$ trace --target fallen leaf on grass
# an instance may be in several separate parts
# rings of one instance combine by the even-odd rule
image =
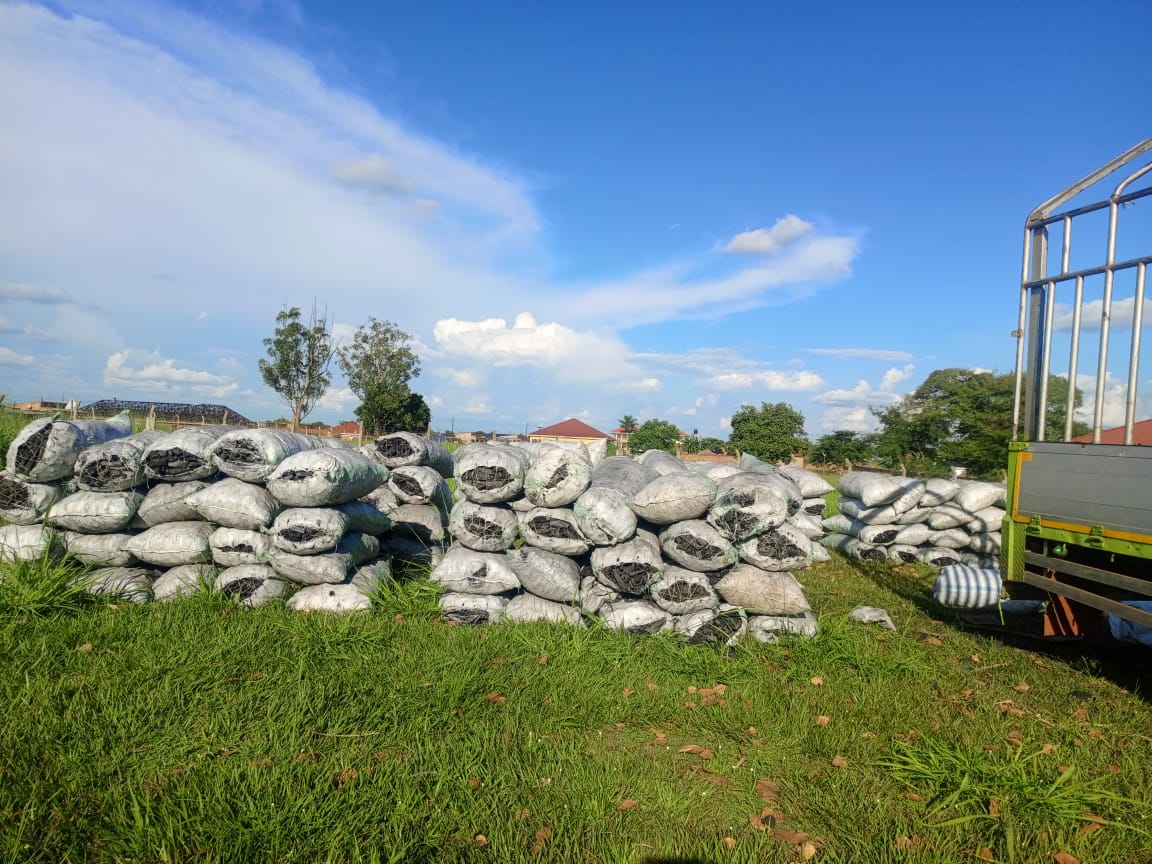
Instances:
[[[660,747],[667,746],[668,741],[663,731],[655,729],[651,730],[654,737],[652,742],[650,742],[652,745]]]
[[[239,752],[236,748],[229,747],[225,747],[220,750],[217,755],[217,758],[223,759],[228,758],[234,755]]]
[[[831,761],[831,766],[838,768],[843,768],[847,767],[848,763],[847,759],[841,755],[836,755]]]
[[[1047,755],[1051,755],[1055,753],[1057,746],[1049,742],[1044,742],[1041,749],[1042,754]]]
[[[1121,770],[1120,767],[1114,764],[1107,765],[1107,771],[1112,774],[1120,773]]]
[[[541,653],[537,659],[537,665],[547,665],[549,661],[549,655],[546,653]]]
[[[502,704],[507,702],[507,698],[498,692],[494,692],[487,695],[486,701],[491,704]]]
[[[994,853],[987,847],[980,847],[975,856],[982,861],[993,862],[995,859]]]
[[[699,745],[690,744],[682,747],[677,751],[680,753],[689,753],[699,755],[702,759],[707,760],[713,759],[715,754],[709,749],[700,747]]]
[[[750,735],[756,735],[758,731],[757,727],[751,726],[744,731]]]
[[[535,831],[535,837],[534,844],[532,848],[532,855],[540,855],[548,841],[552,837],[553,831],[551,826],[545,826]]]
[[[650,692],[655,692],[660,688],[654,683],[649,682],[646,686]]]
[[[910,801],[917,802],[922,800],[922,796],[914,792],[909,792],[904,794],[904,798]]]
[[[817,676],[815,676],[810,679],[810,683],[815,686],[820,686],[824,684],[824,678]]]
[[[636,691],[634,689],[626,687],[622,692],[622,698],[629,698],[634,695]]]
[[[922,640],[922,644],[934,647],[938,647],[942,645],[943,641],[939,638],[934,636],[930,636]]]
[[[726,848],[730,850],[734,848],[737,844],[735,837],[727,836],[722,839],[722,843]]]
[[[482,846],[488,846],[488,841],[484,834],[476,834],[473,839],[476,844]]]
[[[1027,692],[1031,689],[1029,684],[1025,682],[1020,682],[1013,687],[1014,690],[1022,694]]]
[[[781,841],[798,845],[809,840],[810,835],[805,832],[793,829],[776,829],[770,834],[773,838]]]
[[[748,815],[749,823],[752,828],[759,831],[774,829],[777,823],[776,818],[771,808],[765,808],[759,813],[753,813]]]
[[[799,852],[802,861],[808,861],[815,857],[817,850],[816,846],[811,841],[806,841],[801,844]]]
[[[719,684],[712,688],[703,688],[698,691],[701,700],[700,705],[718,705],[721,707],[726,707],[726,701],[722,698],[728,688],[723,684]]]
[[[689,701],[683,702],[683,707],[687,709],[695,709],[697,706],[695,702]]]
[[[1088,731],[1087,736],[1093,739],[1100,737],[1103,731],[1097,728],[1093,728]]]
[[[1088,719],[1088,710],[1086,706],[1081,705],[1081,706],[1074,710],[1073,715],[1074,719],[1085,723]]]
[[[91,642],[87,642],[77,647],[76,651],[80,653],[90,653],[94,650],[94,646]]]
[[[293,762],[297,763],[301,763],[313,760],[319,757],[319,754],[315,752],[303,752],[303,751],[293,756]]]
[[[514,815],[514,819],[519,822],[521,822],[529,818],[530,815],[528,811],[524,810],[518,810]]]
[[[404,623],[405,619],[404,615],[400,613],[396,613],[393,617],[394,623]]]
[[[989,800],[988,810],[989,814],[994,816],[1000,814],[1000,803],[999,799],[994,797]]]
[[[474,790],[481,788],[484,785],[481,779],[477,777],[470,777],[467,781],[467,785],[469,789]]]
[[[636,807],[639,802],[635,799],[628,798],[622,801],[617,808],[620,811],[627,811]]]
[[[1068,852],[1056,852],[1053,856],[1054,861],[1058,864],[1079,864],[1079,860]]]
[[[348,766],[340,771],[336,777],[335,782],[337,786],[342,786],[357,779],[358,775],[357,769],[351,766]]]
[[[1090,822],[1079,829],[1077,833],[1077,838],[1081,839],[1104,828],[1102,824],[1095,822]]]
[[[819,726],[826,726],[830,724],[832,717],[825,715],[821,715],[816,718],[815,724]]]
[[[903,836],[896,838],[895,845],[898,849],[913,849],[919,847],[922,843],[922,838],[918,835],[912,835],[911,837]]]
[[[1018,747],[1022,746],[1023,742],[1020,731],[1016,729],[1012,729],[1007,733],[1006,738],[1008,742]]]
[[[759,779],[755,785],[755,791],[758,797],[770,804],[777,802],[780,796],[780,787],[775,782],[765,779]]]

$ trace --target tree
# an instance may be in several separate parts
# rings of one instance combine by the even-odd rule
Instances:
[[[368,323],[358,328],[351,343],[337,349],[337,360],[347,378],[349,387],[362,401],[355,413],[366,435],[388,434],[397,431],[426,431],[431,416],[424,399],[409,389],[409,381],[420,372],[419,358],[410,346],[413,337],[390,322],[370,318]]]
[[[773,403],[761,403],[760,409],[744,404],[731,418],[730,447],[768,462],[789,461],[795,452],[806,449],[808,443],[804,433],[804,416],[786,402]]]
[[[808,450],[808,461],[824,464],[850,465],[867,461],[872,455],[874,443],[869,435],[849,430],[837,430],[819,438]]]
[[[296,432],[302,419],[308,415],[329,387],[331,380],[328,372],[333,355],[330,327],[325,314],[318,313],[315,303],[307,322],[301,321],[301,310],[297,307],[286,307],[275,316],[277,326],[272,337],[262,340],[267,349],[268,359],[259,360],[258,365],[264,384],[274,390],[292,411],[291,429]]]
[[[714,453],[723,454],[727,454],[727,446],[725,442],[715,437],[704,437],[699,440],[699,447],[700,451],[709,451]]]
[[[975,476],[994,477],[1006,468],[1015,375],[951,368],[933,371],[917,389],[896,404],[872,413],[880,420],[876,451],[883,464],[915,473],[945,473],[950,464],[963,465]],[[1067,379],[1053,376],[1049,378],[1046,438],[1057,441],[1063,436],[1068,386]],[[1074,435],[1087,430],[1083,424],[1074,424]],[[1081,393],[1076,389],[1074,406],[1080,405]]]
[[[634,432],[635,432],[639,425],[637,419],[633,416],[629,414],[625,414],[619,421],[619,426],[624,434],[629,435]]]
[[[629,450],[633,453],[638,454],[648,450],[657,449],[672,453],[676,453],[676,448],[681,439],[680,431],[675,425],[665,420],[653,419],[645,422],[636,429],[629,438]]]

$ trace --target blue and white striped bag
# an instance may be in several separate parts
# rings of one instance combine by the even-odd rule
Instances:
[[[996,605],[1002,593],[1002,580],[998,569],[978,568],[966,565],[955,564],[942,567],[933,589],[933,597],[940,604],[950,607],[973,609],[983,608]]]

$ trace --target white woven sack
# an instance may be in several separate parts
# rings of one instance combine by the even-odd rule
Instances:
[[[112,567],[93,570],[81,577],[86,593],[124,602],[143,603],[153,600],[153,575],[151,571],[141,568]]]
[[[946,530],[952,528],[956,528],[966,525],[972,518],[972,514],[955,504],[945,504],[933,509],[928,517],[927,524],[934,530]]]
[[[520,535],[519,524],[515,513],[506,507],[498,505],[480,505],[463,499],[452,508],[448,524],[449,531],[458,542],[476,551],[501,552],[510,548]]]
[[[960,489],[959,484],[952,481],[939,478],[930,478],[925,483],[925,490],[919,506],[927,508],[936,507],[952,501]]]
[[[443,543],[447,538],[445,514],[439,508],[429,505],[402,504],[389,514],[393,524],[393,536],[409,537],[425,545],[437,545]]]
[[[154,526],[135,536],[125,544],[125,548],[141,561],[160,567],[169,568],[187,564],[206,564],[212,562],[212,554],[208,539],[217,527],[205,522],[172,522]]]
[[[261,564],[266,560],[271,548],[271,538],[266,534],[251,530],[219,527],[209,537],[213,563],[221,567],[231,567]]]
[[[371,599],[357,585],[349,584],[318,584],[302,588],[290,597],[286,604],[293,611],[343,613],[358,611],[368,611],[371,607]]]
[[[627,541],[636,534],[637,517],[628,505],[627,499],[624,493],[615,488],[606,486],[589,488],[573,503],[573,513],[582,535],[595,545],[611,545]]]
[[[806,537],[810,539],[815,539],[825,533],[822,524],[822,519],[816,518],[802,511],[795,514],[788,519],[786,524],[789,524],[801,532]]]
[[[527,544],[559,554],[576,557],[587,553],[592,546],[581,532],[573,510],[565,508],[533,508],[527,512],[519,514],[518,519],[522,536]]]
[[[823,518],[828,508],[826,499],[820,497],[815,498],[805,498],[802,507],[802,511],[816,518]]]
[[[320,554],[334,550],[349,529],[349,518],[337,508],[310,508],[288,508],[277,515],[269,530],[270,542],[276,549],[296,555]]]
[[[214,581],[213,589],[227,597],[239,605],[254,608],[265,605],[285,595],[289,589],[289,582],[279,578],[271,566],[260,564],[228,567],[220,572]]]
[[[527,592],[518,595],[510,599],[505,609],[505,620],[521,623],[545,622],[566,624],[582,628],[586,627],[578,608],[542,598]]]
[[[638,600],[636,601],[624,601],[605,605],[601,610],[601,620],[606,628],[620,630],[637,635],[651,634],[670,627],[672,622],[671,616],[652,602]]]
[[[978,533],[971,535],[968,546],[972,551],[979,555],[997,555],[1001,549],[1001,532],[992,532]]]
[[[280,503],[266,488],[233,478],[226,478],[186,497],[183,501],[204,519],[225,527],[252,530],[261,530],[270,526],[282,507]]]
[[[448,621],[465,624],[484,624],[493,623],[503,618],[509,599],[498,595],[481,595],[457,593],[445,593],[438,602],[442,618]]]
[[[639,463],[653,470],[658,474],[679,473],[685,470],[684,463],[664,450],[652,449],[639,454],[636,458]]]
[[[886,547],[885,546],[889,560],[902,564],[920,562],[921,549],[913,545],[901,544],[897,543]]]
[[[66,549],[71,556],[86,565],[104,567],[130,567],[139,563],[135,556],[124,547],[136,535],[127,533],[87,534],[76,532],[64,532],[63,542]]]
[[[866,524],[878,525],[895,523],[900,516],[891,505],[884,505],[872,507],[866,506],[858,499],[843,497],[838,500],[838,508],[840,512]]]
[[[7,451],[5,464],[6,470],[18,479],[36,483],[44,483],[72,477],[77,458],[85,448],[131,434],[131,420],[125,411],[108,420],[65,421],[54,418],[43,418],[31,421],[20,430],[12,440]]]
[[[149,526],[153,526],[173,522],[197,521],[202,519],[199,513],[186,503],[187,496],[206,488],[211,484],[201,480],[176,483],[160,483],[150,488],[140,505],[137,514],[140,521]]]
[[[452,493],[445,479],[433,467],[420,465],[418,466],[401,466],[392,470],[387,482],[389,488],[402,503],[429,504],[447,509],[452,505]]]
[[[784,572],[771,573],[748,564],[739,564],[716,583],[715,588],[727,603],[744,608],[749,614],[774,615],[794,615],[809,611],[810,606],[799,583],[790,573]]]
[[[974,514],[985,508],[995,505],[1003,499],[1005,488],[1004,484],[975,481],[969,481],[962,484],[954,500],[957,505],[970,513]]]
[[[606,488],[613,489],[623,494],[627,500],[659,475],[654,469],[628,457],[614,456],[605,459],[594,468],[591,478],[590,487],[596,489]]]
[[[859,540],[870,545],[887,545],[896,541],[902,526],[893,524],[877,525],[870,525],[862,524],[856,534]]]
[[[665,474],[648,483],[630,499],[629,505],[638,517],[656,525],[668,525],[702,516],[714,502],[716,497],[716,483],[705,476],[687,472]]]
[[[0,520],[17,525],[31,525],[41,522],[54,503],[61,498],[63,493],[59,485],[34,483],[20,480],[4,471],[0,476]]]
[[[925,481],[904,477],[893,477],[893,482],[902,489],[901,494],[889,503],[898,515],[905,513],[916,507],[923,497],[925,489]]]
[[[163,602],[167,602],[183,597],[190,596],[211,585],[216,576],[216,569],[210,565],[183,565],[166,570],[151,584],[153,599]]]
[[[146,476],[142,459],[144,452],[149,445],[162,438],[167,433],[151,430],[119,438],[89,447],[80,452],[73,467],[77,486],[82,490],[107,492],[126,491],[144,483]]]
[[[807,567],[811,562],[811,540],[794,526],[787,523],[771,529],[741,544],[737,549],[742,560],[763,570],[771,572],[793,571]]]
[[[958,528],[951,528],[932,532],[926,542],[930,546],[941,548],[960,549],[966,548],[969,544],[970,536],[965,530]]]
[[[965,526],[967,530],[973,533],[999,532],[1002,527],[1006,512],[1003,508],[992,506],[983,509],[974,514],[972,520]]]
[[[715,572],[732,565],[738,560],[738,553],[734,546],[714,528],[703,520],[688,520],[668,527],[660,535],[660,546],[665,556],[678,565],[699,572]]]
[[[921,506],[917,506],[899,515],[894,524],[903,525],[910,525],[926,523],[934,511],[932,508],[928,508]]]
[[[629,595],[645,595],[653,583],[663,574],[665,567],[659,548],[642,538],[637,537],[612,547],[599,547],[592,551],[591,567],[596,579],[614,591]]]
[[[358,532],[350,532],[343,537],[334,551],[315,555],[301,556],[284,552],[274,547],[269,551],[268,562],[279,575],[291,581],[309,585],[339,583],[345,581],[358,566],[378,556],[380,550],[379,541],[374,537]]]
[[[918,546],[922,545],[928,542],[930,536],[933,532],[929,525],[920,524],[907,525],[900,527],[895,539],[894,543],[899,545]]]
[[[52,526],[67,530],[93,534],[122,532],[132,522],[145,496],[135,491],[109,493],[80,491],[57,501],[49,513],[46,522]]]
[[[707,577],[703,574],[672,566],[666,566],[662,575],[650,587],[651,598],[660,608],[672,615],[683,615],[714,608],[719,605],[720,599]]]
[[[329,439],[272,429],[238,429],[226,433],[217,440],[210,449],[211,458],[219,470],[226,475],[251,483],[263,483],[283,460],[302,451],[348,446],[336,439]]]
[[[35,561],[45,557],[56,557],[64,550],[58,534],[49,526],[38,524],[36,525],[12,525],[0,526],[0,562]]]
[[[592,467],[586,456],[580,453],[557,447],[544,452],[535,458],[525,474],[524,485],[524,496],[534,504],[541,507],[559,507],[571,504],[590,486]]]
[[[440,443],[411,432],[396,432],[376,438],[370,447],[374,450],[375,459],[389,468],[395,468],[407,465],[428,465],[445,477],[453,476],[453,458]]]
[[[447,550],[430,575],[431,581],[442,586],[448,592],[472,594],[502,594],[517,591],[521,588],[520,580],[513,571],[506,556],[493,553],[477,552],[461,545],[454,545]]]
[[[597,613],[604,605],[621,601],[621,595],[598,580],[594,575],[582,577],[580,591],[580,608],[587,613]]]
[[[169,482],[184,482],[209,478],[219,472],[211,454],[212,448],[223,435],[232,430],[225,426],[183,427],[160,438],[147,446],[142,456],[145,471],[148,477]]]
[[[529,463],[528,452],[518,448],[478,443],[463,446],[454,454],[454,473],[458,490],[474,503],[489,504],[510,501],[522,495],[524,479]]]
[[[530,547],[525,546],[507,552],[507,559],[510,567],[525,589],[545,599],[566,603],[579,602],[580,574],[578,565],[570,558]]]
[[[888,504],[904,494],[904,489],[889,476],[872,472],[852,471],[841,476],[838,486],[842,495],[859,500],[866,509]]]
[[[834,487],[816,472],[795,465],[783,465],[778,468],[779,473],[791,479],[797,486],[805,499],[821,498],[825,494],[834,491]]]
[[[334,505],[352,501],[370,493],[386,481],[387,474],[376,461],[355,449],[322,449],[301,452],[288,457],[279,464],[267,480],[267,490],[286,506],[307,507]]]
[[[778,642],[781,636],[798,636],[804,638],[814,638],[818,631],[818,623],[816,617],[809,611],[798,615],[776,616],[748,616],[747,632],[749,636],[759,642],[772,644]]]
[[[958,549],[934,547],[924,547],[920,549],[919,556],[921,562],[935,567],[943,567],[960,563],[963,554]]]
[[[688,644],[724,645],[733,646],[744,636],[747,630],[748,619],[743,610],[726,604],[713,608],[700,610],[686,614],[673,620],[672,628],[674,632],[683,637]]]

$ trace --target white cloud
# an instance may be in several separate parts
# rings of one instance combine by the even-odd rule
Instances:
[[[663,385],[659,378],[649,376],[635,379],[625,379],[605,385],[607,390],[614,393],[638,393],[653,392],[661,389]]]
[[[439,368],[431,370],[431,374],[448,379],[450,383],[459,388],[470,389],[477,387],[484,381],[483,377],[477,370],[468,368],[461,369],[453,368]]]
[[[1110,328],[1121,326],[1131,328],[1135,306],[1135,296],[1119,299],[1114,299],[1111,304],[1110,315]],[[1098,331],[1101,327],[1103,307],[1103,299],[1084,302],[1082,306],[1080,327],[1084,331]],[[1073,308],[1071,304],[1057,303],[1054,312],[1054,329],[1059,330],[1070,330],[1073,322]],[[1142,327],[1152,326],[1152,300],[1145,298],[1142,316]]]
[[[891,391],[894,386],[899,383],[906,380],[912,375],[915,370],[914,364],[909,363],[901,368],[890,368],[885,372],[881,382],[880,389],[883,391]]]
[[[156,352],[128,349],[110,355],[107,360],[103,377],[105,385],[112,387],[125,387],[134,390],[168,393],[174,391],[182,391],[207,397],[222,398],[236,392],[239,386],[226,376],[218,375],[206,371],[179,367],[173,359],[164,358]]]
[[[35,361],[35,357],[31,355],[26,355],[20,354],[4,346],[0,346],[0,365],[18,365],[25,366],[32,365]]]
[[[1105,430],[1124,425],[1125,419],[1127,396],[1127,381],[1115,377],[1109,372],[1105,377],[1102,418],[1101,427]],[[1074,414],[1074,419],[1092,426],[1094,420],[1097,377],[1093,375],[1079,374],[1077,378],[1077,386],[1081,392],[1081,406]],[[1144,419],[1152,418],[1152,397],[1148,396],[1149,388],[1147,382],[1138,392],[1134,419],[1138,421]],[[1067,378],[1067,372],[1058,376]]]
[[[339,414],[345,414],[350,409],[359,404],[359,399],[349,387],[330,388],[317,403],[317,407]]]
[[[889,404],[898,400],[899,397],[892,393],[881,390],[874,390],[867,380],[861,379],[852,390],[844,389],[833,389],[813,397],[812,401],[820,404],[854,406],[859,405]]]
[[[445,404],[445,400],[439,395],[433,394],[427,397],[426,402],[431,409],[439,409]]]
[[[0,315],[0,335],[12,335],[42,342],[56,342],[57,338],[46,330],[30,325],[14,325],[4,317]]]
[[[776,391],[805,391],[817,389],[825,384],[824,379],[817,373],[806,370],[792,371],[760,370],[749,372],[731,372],[717,375],[711,379],[711,385],[722,390],[756,387]]]
[[[719,419],[719,425],[721,429],[726,429],[731,428],[731,416],[724,416]]]
[[[812,231],[812,224],[792,214],[789,214],[777,220],[771,228],[762,228],[737,234],[728,243],[721,247],[721,251],[738,254],[767,255],[776,253],[787,245]]]
[[[910,353],[898,350],[857,348],[809,348],[803,350],[807,353],[844,359],[873,359],[897,362],[909,361],[913,358]]]
[[[399,174],[392,158],[378,154],[373,154],[363,158],[335,165],[331,170],[332,176],[346,185],[364,188],[373,193],[386,194],[405,194],[412,190],[413,185],[411,181]]]
[[[840,430],[847,430],[857,432],[871,432],[878,428],[878,421],[866,407],[843,407],[830,407],[824,411],[819,422],[819,428],[824,432],[830,432]]]
[[[15,282],[2,282],[0,286],[0,301],[9,302],[25,302],[39,304],[61,304],[71,302],[71,298],[67,293],[56,287],[46,286]]]
[[[487,398],[482,396],[477,396],[466,401],[460,408],[461,415],[485,415],[493,413],[493,409]]]

